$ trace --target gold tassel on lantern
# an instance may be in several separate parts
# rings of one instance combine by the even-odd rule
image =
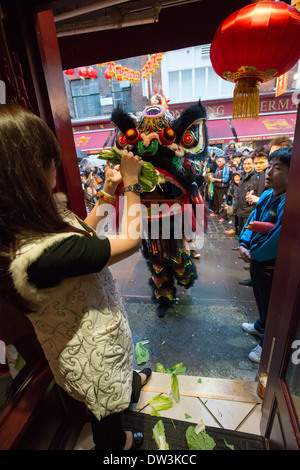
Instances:
[[[253,118],[257,120],[259,117],[259,101],[260,81],[253,78],[248,78],[246,79],[241,79],[237,81],[235,87],[233,97],[233,119],[242,119]]]

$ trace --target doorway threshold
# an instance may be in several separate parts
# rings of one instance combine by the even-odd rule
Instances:
[[[129,429],[141,429],[145,436],[143,445],[140,450],[156,450],[156,445],[152,437],[152,430],[155,424],[159,419],[163,420],[168,440],[169,435],[170,450],[179,450],[186,449],[185,432],[190,425],[195,426],[203,422],[206,432],[217,442],[216,450],[226,448],[225,440],[228,444],[233,445],[236,450],[263,450],[263,439],[260,432],[260,425],[262,400],[256,393],[257,382],[182,375],[178,375],[180,402],[176,403],[173,399],[173,406],[167,410],[159,410],[159,417],[150,415],[152,409],[149,403],[155,395],[171,396],[171,374],[153,372],[149,381],[142,389],[138,403],[130,405],[130,410],[124,413],[124,420]],[[86,423],[82,430],[74,450],[86,450],[94,447],[90,424]]]
[[[163,417],[188,422],[194,425],[203,422],[205,426],[212,426],[217,428],[243,432],[260,435],[260,430],[261,408],[262,400],[257,394],[256,390],[257,386],[257,382],[238,380],[234,380],[183,375],[177,375],[178,379],[180,396],[180,402],[176,403],[173,399],[173,406],[167,410],[163,410],[158,413]],[[170,396],[171,392],[171,374],[165,374],[153,372],[150,380],[147,385],[143,387],[139,401],[134,408],[132,404],[130,409],[140,413],[150,414],[152,409],[148,402],[155,396],[159,394],[166,396]]]

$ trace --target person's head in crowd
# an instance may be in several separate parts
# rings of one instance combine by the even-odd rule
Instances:
[[[255,150],[253,156],[254,167],[256,172],[259,173],[265,169],[267,167],[268,163],[268,156],[264,149],[265,148],[259,148]]]
[[[240,164],[242,156],[242,153],[240,152],[235,152],[233,155],[233,160],[235,163],[237,167]]]
[[[249,156],[243,160],[243,169],[247,176],[248,175],[252,172],[252,171],[254,168],[253,158]]]
[[[288,179],[290,164],[292,151],[292,147],[282,147],[270,154],[268,160],[268,165],[266,171],[266,176],[265,180],[266,188],[273,189],[275,196],[285,192],[286,190]]]
[[[248,148],[244,148],[244,151],[243,149],[242,154],[243,158],[245,158],[250,155],[250,150]]]
[[[216,158],[216,160],[218,167],[222,167],[224,166],[226,162],[226,158],[222,156],[220,156]]]
[[[293,143],[291,139],[290,139],[286,136],[279,136],[275,138],[269,143],[269,154],[273,153],[273,152],[282,147],[292,147],[293,145]]]
[[[239,184],[241,178],[241,174],[238,170],[235,174],[234,172],[233,178],[233,182],[237,185]]]

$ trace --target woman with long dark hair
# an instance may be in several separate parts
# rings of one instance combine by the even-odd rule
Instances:
[[[76,400],[83,401],[89,410],[96,449],[133,449],[142,443],[142,434],[122,430],[122,411],[128,407],[131,399],[133,385],[136,397],[151,373],[150,369],[144,369],[133,377],[133,351],[131,334],[127,317],[108,266],[127,257],[139,249],[141,239],[139,233],[131,233],[133,221],[136,227],[141,222],[138,177],[143,162],[129,151],[123,151],[120,172],[107,166],[104,186],[99,200],[84,222],[67,209],[66,201],[53,192],[56,184],[56,169],[60,162],[60,151],[56,138],[47,125],[36,115],[16,105],[0,105],[0,112],[0,287],[0,295],[7,305],[30,321],[57,383]],[[120,235],[111,236],[97,236],[96,229],[104,214],[102,205],[113,203],[114,193],[122,178],[126,200]]]

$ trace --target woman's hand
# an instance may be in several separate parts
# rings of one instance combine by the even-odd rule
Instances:
[[[106,161],[105,175],[105,179],[103,189],[106,192],[111,195],[114,195],[115,192],[117,187],[122,180],[122,177],[120,171],[120,165],[116,165],[113,169],[110,163]]]
[[[136,156],[130,151],[129,152],[125,148],[122,152],[122,158],[120,168],[120,173],[121,173],[124,185],[125,186],[139,182],[138,181],[138,177],[142,168],[143,163],[140,157]]]
[[[243,246],[239,246],[239,251],[242,258],[244,262],[249,263],[251,262],[252,258],[251,258],[249,250],[247,249]]]

